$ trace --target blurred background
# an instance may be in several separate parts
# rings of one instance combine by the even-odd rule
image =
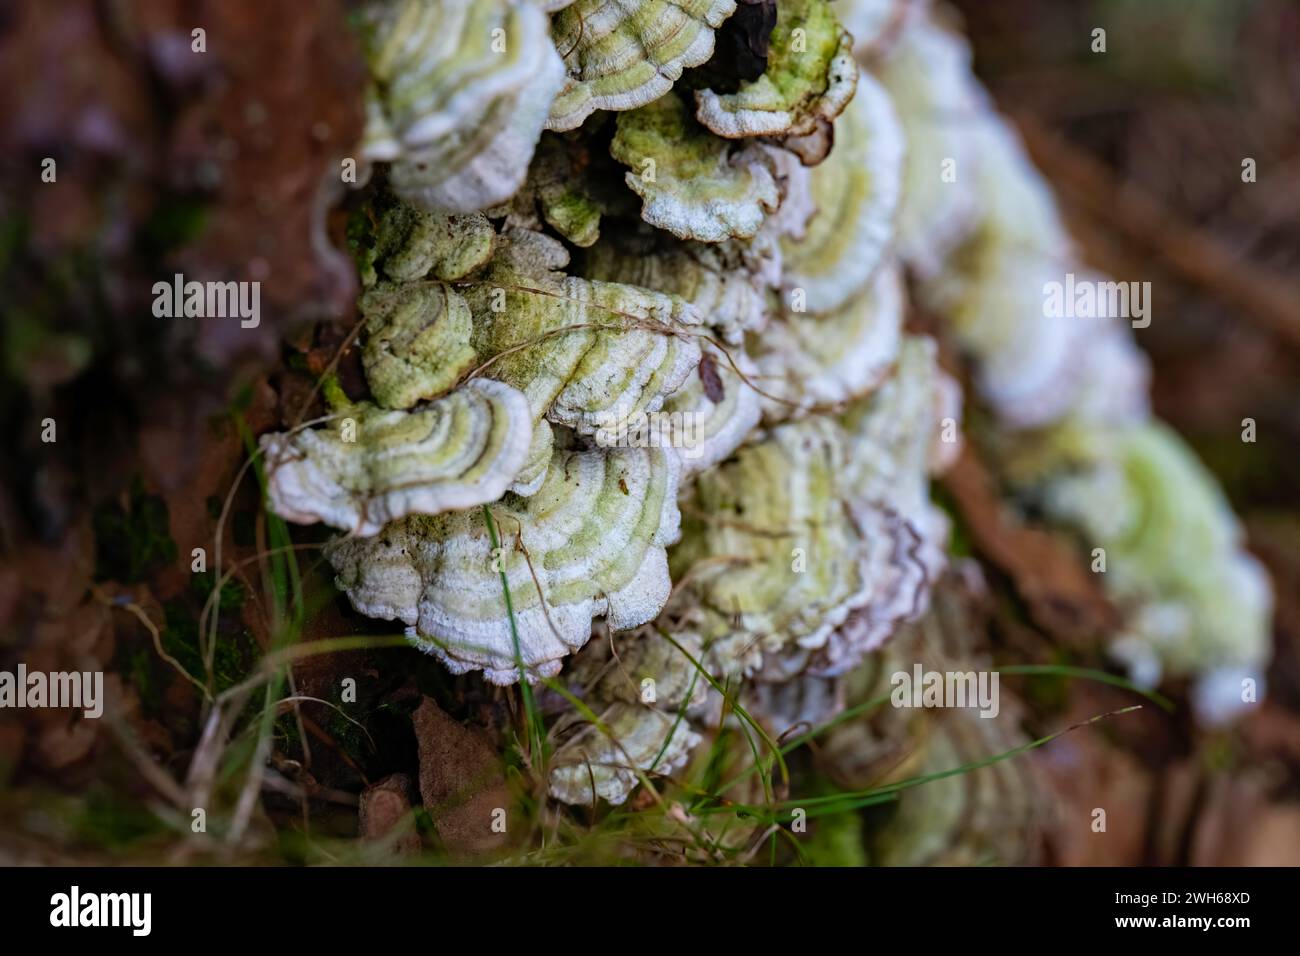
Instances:
[[[1232,733],[1185,735],[1167,720],[1115,721],[1105,734],[1091,730],[1051,745],[1096,763],[1078,778],[1080,806],[1125,805],[1126,832],[1064,842],[1060,863],[1300,864],[1300,450],[1300,5],[1291,0],[1003,0],[958,0],[979,73],[1001,108],[1018,122],[1035,161],[1051,182],[1088,261],[1120,278],[1152,281],[1155,321],[1134,335],[1152,359],[1154,411],[1184,435],[1218,478],[1248,531],[1249,548],[1268,566],[1275,588],[1275,657],[1268,676],[1269,698]],[[1243,418],[1257,422],[1257,443],[1242,443]],[[1106,30],[1106,53],[1092,52],[1093,30]],[[1256,181],[1241,181],[1245,159],[1254,160]]]

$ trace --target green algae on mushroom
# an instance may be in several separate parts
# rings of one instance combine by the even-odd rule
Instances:
[[[624,180],[643,200],[642,219],[681,238],[710,242],[755,236],[767,215],[777,209],[781,199],[770,159],[758,145],[738,147],[714,136],[695,122],[682,99],[672,93],[632,112],[620,114],[610,150],[615,159],[629,167]]]
[[[844,305],[868,285],[894,237],[894,219],[900,196],[904,149],[902,134],[887,94],[865,73],[860,80],[857,94],[836,125],[836,144],[828,159],[808,172],[815,214],[799,234],[782,239],[785,262],[783,294],[786,307],[814,312],[831,311]]]
[[[496,234],[487,218],[480,213],[461,215],[435,210],[426,210],[398,201],[378,211],[374,242],[376,268],[391,280],[404,281],[426,278],[444,281],[453,281],[465,278],[488,262],[495,248]]]
[[[681,465],[674,450],[621,448],[571,451],[557,449],[541,487],[528,499],[507,496],[488,509],[499,531],[500,548],[495,547],[482,509],[406,518],[371,538],[345,538],[334,541],[326,552],[337,573],[336,582],[361,614],[404,621],[413,644],[437,657],[455,674],[479,669],[492,683],[507,684],[520,680],[515,641],[529,682],[558,673],[564,659],[589,641],[593,618],[604,616],[612,630],[633,628],[655,618],[671,591],[665,549],[678,536],[679,524],[676,497]]]
[[[284,519],[304,524],[322,521],[358,535],[375,535],[389,522],[410,514],[431,514],[470,507],[500,498],[523,464],[531,434],[531,416],[523,394],[501,382],[474,381],[440,399],[412,410],[387,410],[366,402],[338,408],[326,427],[263,435],[259,443],[266,462],[269,508]]]
[[[365,8],[364,40],[374,85],[369,102],[370,122],[362,151],[368,159],[391,162],[390,181],[397,194],[424,207],[458,212],[482,210],[508,199],[521,185],[553,99],[564,80],[564,67],[550,40],[547,15],[540,7],[525,0],[376,0]]]
[[[530,183],[536,191],[538,201],[544,220],[564,238],[578,247],[590,247],[599,237],[604,207],[589,176],[580,172],[565,144],[551,134],[546,134],[540,145],[530,173]]]
[[[666,94],[685,69],[706,62],[714,51],[714,30],[735,11],[735,0],[577,0],[554,16],[552,25],[555,47],[563,53],[568,78],[551,106],[548,128],[559,131],[577,128],[596,109],[623,111],[638,108]]]
[[[537,233],[515,232],[482,280],[462,290],[475,320],[473,347],[486,365],[483,374],[510,383],[525,393],[535,414],[588,435],[603,427],[612,427],[641,411],[656,411],[699,362],[699,346],[690,331],[701,322],[697,311],[683,300],[626,284],[581,279],[557,271],[567,263],[567,252],[553,240]]]
[[[683,539],[672,555],[675,576],[693,572],[691,587],[708,619],[701,632],[712,644],[709,654],[725,672],[754,671],[768,652],[778,652],[788,644],[820,645],[869,592],[858,537],[837,481],[844,468],[844,432],[822,416],[772,429],[762,441],[742,447],[733,458],[697,477],[683,524]]]
[[[359,303],[367,335],[361,358],[372,393],[379,404],[386,408],[406,408],[449,391],[474,364],[476,356],[470,344],[472,317],[467,303],[451,286],[436,282],[382,283],[365,292]]]
[[[852,99],[859,78],[849,35],[839,24],[828,0],[783,0],[777,6],[777,22],[771,34],[765,72],[755,80],[742,82],[737,92],[720,94],[708,89],[696,91],[697,119],[715,134],[727,138],[762,136],[803,136],[814,132],[820,123],[832,122]]]
[[[827,677],[845,672],[887,639],[899,625],[924,610],[929,589],[943,566],[948,529],[946,518],[929,501],[929,474],[943,464],[932,450],[941,412],[949,412],[931,341],[909,337],[891,378],[875,393],[854,403],[839,419],[823,414],[772,428],[714,468],[698,476],[684,510],[683,539],[671,554],[675,575],[692,575],[690,589],[699,607],[694,623],[710,642],[708,659],[723,672],[741,671],[766,681],[781,681],[803,672]]]

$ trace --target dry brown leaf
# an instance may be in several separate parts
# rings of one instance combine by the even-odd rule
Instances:
[[[425,697],[412,717],[419,749],[420,790],[424,805],[446,847],[457,855],[476,856],[503,848],[507,844],[509,825],[508,812],[514,801],[507,787],[496,748],[483,730],[463,725],[442,711],[432,699]],[[507,833],[494,832],[493,824],[504,819]]]
[[[1035,623],[1051,634],[1072,643],[1086,642],[1117,627],[1118,615],[1104,595],[1098,582],[1090,575],[1067,544],[1048,532],[1019,523],[1001,502],[992,476],[968,441],[955,465],[944,476],[943,483],[956,502],[976,550],[1006,574],[1027,606]]]
[[[374,842],[385,842],[391,832],[403,822],[410,828],[391,844],[394,854],[399,856],[417,853],[422,849],[419,835],[411,824],[410,779],[406,774],[392,774],[367,789],[360,796],[359,825],[361,839]]]

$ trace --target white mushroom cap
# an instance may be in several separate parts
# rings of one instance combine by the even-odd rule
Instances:
[[[531,433],[531,417],[523,394],[502,382],[474,381],[441,399],[410,411],[384,410],[365,403],[342,410],[328,427],[263,435],[259,441],[267,469],[267,491],[270,508],[284,519],[301,523],[324,522],[362,536],[376,534],[387,523],[412,514],[433,514],[471,507],[500,498],[523,464]]]
[[[547,16],[538,5],[520,0],[375,0],[369,7],[369,61],[380,93],[371,97],[370,123],[364,147],[366,158],[394,163],[390,180],[399,194],[421,205],[458,212],[481,210],[506,200],[519,188],[554,97],[564,80],[564,67],[549,38]],[[494,36],[505,41],[494,49]]]
[[[855,97],[835,125],[835,146],[826,160],[811,170],[811,192],[817,212],[800,235],[782,241],[785,258],[782,299],[787,308],[797,307],[796,300],[800,295],[808,312],[828,312],[846,305],[868,285],[883,260],[894,235],[894,222],[901,191],[903,160],[903,136],[886,92],[867,74],[861,75]]]
[[[433,517],[410,518],[387,527],[374,539],[339,539],[326,552],[355,608],[371,617],[396,617],[415,626],[411,641],[439,658],[454,674],[481,669],[490,682],[505,684],[519,680],[515,642],[528,680],[558,674],[563,658],[588,642],[593,617],[605,615],[612,629],[628,629],[654,619],[666,601],[671,587],[664,548],[678,537],[677,488],[681,465],[672,450],[620,449],[556,452],[541,487],[530,499],[504,500],[491,508],[501,551],[494,551],[491,531],[480,509]],[[410,597],[412,575],[421,582],[416,605],[400,603]]]
[[[596,109],[623,111],[636,109],[666,94],[685,68],[705,63],[714,51],[714,30],[736,10],[734,0],[576,0],[554,18],[553,25],[555,47],[563,52],[569,78],[552,105],[547,127],[559,131],[577,128]]]

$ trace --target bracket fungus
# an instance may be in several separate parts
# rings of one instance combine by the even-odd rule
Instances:
[[[851,473],[847,456],[889,453],[883,448],[850,448],[845,430],[825,415],[772,428],[761,441],[742,447],[732,459],[697,477],[683,524],[683,540],[671,555],[675,575],[692,574],[690,590],[697,597],[703,617],[697,626],[708,641],[708,659],[724,673],[744,673],[784,679],[810,665],[828,671],[851,667],[849,658],[868,642],[857,633],[850,649],[832,647],[833,663],[817,662],[817,656],[854,612],[866,610],[881,626],[869,642],[878,643],[893,624],[924,606],[916,592],[929,585],[930,575],[919,563],[915,535],[891,535],[882,523],[888,518],[903,526],[893,508],[858,495],[845,476]],[[929,426],[920,431],[922,448],[929,448]],[[904,579],[916,586],[900,601]],[[885,614],[885,607],[904,609]]]
[[[986,107],[971,70],[971,49],[962,38],[924,19],[908,26],[878,68],[878,76],[893,103],[907,146],[896,245],[899,256],[922,277],[937,275],[943,268],[948,254],[967,233],[975,216],[978,196],[970,185],[975,161],[970,126]]]
[[[393,163],[389,179],[398,194],[422,206],[462,213],[485,209],[508,199],[521,185],[553,99],[564,81],[564,66],[551,42],[546,13],[530,0],[377,0],[366,7],[365,44],[375,87],[371,97],[370,122],[363,150],[368,159]]]
[[[1106,590],[1128,614],[1126,629],[1110,646],[1114,656],[1128,665],[1135,679],[1151,686],[1164,676],[1201,678],[1205,689],[1198,701],[1206,718],[1225,720],[1243,707],[1240,679],[1219,681],[1216,676],[1251,677],[1260,685],[1269,649],[1270,590],[1262,567],[1243,549],[1242,532],[1219,488],[1178,437],[1157,423],[1104,427],[1070,422],[1010,456],[1009,473],[1054,521],[1078,531],[1088,546],[1104,549]]]
[[[906,30],[913,23],[923,18],[927,12],[930,0],[837,0],[836,7],[837,16],[852,36],[855,55],[865,61],[887,50],[890,43]]]
[[[705,345],[695,373],[666,402],[664,408],[672,421],[681,421],[685,439],[681,444],[684,474],[691,475],[710,468],[728,457],[751,436],[761,417],[760,396],[751,383],[759,374],[758,368],[742,350],[733,351],[728,359],[715,346]]]
[[[1104,586],[1126,620],[1125,632],[1111,643],[1112,652],[1143,683],[1156,684],[1164,675],[1195,680],[1195,704],[1205,721],[1227,720],[1243,707],[1242,679],[1259,680],[1269,654],[1270,585],[1261,568],[1242,548],[1235,519],[1216,486],[1177,438],[1150,418],[1147,365],[1128,330],[1128,295],[1108,298],[1123,285],[1090,275],[1079,262],[1050,190],[1009,125],[994,112],[971,72],[966,44],[925,19],[909,23],[881,67],[910,139],[906,195],[898,246],[919,277],[922,296],[949,325],[955,340],[975,360],[977,393],[994,414],[983,438],[1000,470],[1048,522],[1070,528],[1105,555]],[[1048,290],[1073,286],[1095,293],[1093,305],[1061,311],[1048,307]],[[941,154],[959,158],[961,188],[935,190],[932,163]]]
[[[828,159],[811,170],[810,187],[816,212],[801,235],[783,240],[785,269],[783,294],[788,307],[801,299],[808,312],[826,312],[843,306],[867,285],[886,253],[894,232],[894,217],[899,202],[904,150],[903,138],[889,98],[875,81],[863,74],[856,95],[836,125],[836,144]]]
[[[302,523],[324,522],[359,535],[376,535],[387,523],[412,514],[436,514],[497,500],[505,491],[524,462],[531,434],[531,417],[523,394],[500,382],[479,379],[427,405],[410,410],[386,410],[365,402],[338,408],[327,427],[264,435],[259,441],[267,467],[267,492],[271,509],[285,519]]]
[[[593,618],[604,615],[613,630],[629,629],[655,618],[671,591],[665,549],[680,533],[676,498],[681,466],[674,450],[618,448],[583,451],[556,450],[542,486],[529,498],[506,497],[490,508],[492,528],[481,509],[410,517],[390,525],[374,538],[339,538],[326,550],[342,588],[358,611],[369,616],[404,621],[413,644],[437,656],[454,674],[481,669],[488,680],[500,684],[516,683],[521,673],[530,681],[558,674],[564,658],[588,642]]]
[[[890,638],[899,624],[916,618],[927,606],[930,589],[945,567],[949,524],[945,513],[930,501],[928,476],[943,472],[955,457],[959,439],[955,426],[961,415],[959,389],[939,368],[933,340],[911,336],[903,342],[894,374],[875,394],[850,406],[840,418],[855,452],[849,456],[844,481],[866,505],[857,512],[865,534],[879,546],[884,565],[870,603],[852,612],[813,659],[810,671],[824,676],[844,673]],[[953,426],[945,441],[945,417]]]
[[[571,670],[570,683],[596,713],[598,724],[572,713],[555,727],[561,739],[550,770],[549,787],[552,796],[568,804],[590,805],[597,795],[613,805],[622,804],[644,776],[671,774],[684,766],[701,739],[686,716],[689,710],[702,704],[708,685],[690,658],[699,659],[701,641],[697,634],[683,633],[676,639],[682,650],[650,628],[642,628],[622,640],[616,657],[609,642],[594,640],[578,655]]]
[[[715,135],[732,139],[757,136],[803,136],[814,132],[820,124],[833,122],[852,98],[858,81],[858,70],[852,54],[852,39],[835,18],[829,0],[785,0],[777,5],[777,20],[770,36],[766,67],[761,77],[741,83],[737,92],[720,94],[710,89],[696,91],[697,119]]]
[[[880,267],[867,289],[839,308],[823,314],[785,312],[765,330],[755,355],[765,392],[775,396],[764,403],[768,419],[780,421],[793,413],[838,406],[871,392],[883,381],[896,360],[902,337],[905,301],[901,271],[894,266]]]
[[[709,644],[709,657],[724,673],[753,672],[761,665],[764,653],[804,640],[817,645],[842,621],[864,589],[862,570],[854,559],[859,550],[854,528],[840,498],[836,481],[843,467],[843,434],[833,423],[821,417],[775,428],[761,441],[741,448],[734,458],[697,477],[683,520],[683,539],[672,555],[674,577],[692,574],[690,587],[706,617],[700,629]]]
[[[625,283],[680,297],[693,305],[700,316],[728,342],[739,345],[746,332],[761,332],[769,319],[768,285],[763,266],[752,262],[752,251],[736,241],[712,244],[695,242],[664,244],[657,232],[645,227],[646,232],[612,236],[594,245],[586,255],[584,271],[590,278]]]
[[[1037,861],[1038,836],[1049,815],[1048,797],[1030,764],[1015,760],[995,761],[980,772],[967,774],[944,773],[970,764],[983,763],[1031,742],[1021,728],[1021,708],[1005,687],[984,683],[982,694],[977,681],[958,706],[900,706],[874,707],[839,724],[826,735],[821,757],[835,782],[851,791],[936,774],[942,778],[900,792],[896,812],[870,822],[864,842],[875,865],[1018,865]],[[982,623],[963,602],[971,597],[949,577],[937,592],[941,597],[922,619],[903,628],[895,640],[849,676],[837,682],[849,708],[901,691],[896,677],[920,667],[929,673],[977,675],[990,673],[990,661],[976,646]]]
[[[367,186],[361,261],[362,365],[372,401],[339,401],[329,426],[263,437],[271,508],[291,521],[325,521],[348,532],[326,546],[339,585],[360,614],[403,622],[412,643],[458,674],[476,670],[496,685],[560,677],[589,710],[560,703],[545,715],[559,745],[547,772],[550,795],[569,804],[623,803],[641,779],[678,770],[728,710],[714,684],[743,676],[745,700],[776,732],[837,713],[909,623],[933,611],[932,592],[947,562],[948,516],[931,501],[931,478],[957,458],[963,387],[940,368],[935,341],[905,332],[909,296],[917,291],[953,351],[971,359],[977,440],[1021,505],[1108,551],[1107,589],[1127,621],[1112,650],[1141,677],[1194,677],[1205,713],[1227,712],[1236,676],[1263,668],[1269,593],[1221,497],[1181,446],[1149,418],[1146,362],[1117,316],[1089,323],[1043,314],[1043,285],[1082,269],[1047,185],[972,74],[969,47],[918,2],[791,0],[750,12],[726,34],[744,68],[707,63],[736,0],[374,0],[363,19],[373,78],[366,157],[394,166]],[[914,766],[963,759],[1006,732],[958,721],[902,723],[889,732],[924,734]],[[986,795],[960,787],[936,788],[933,811],[949,844],[967,837],[952,808],[969,807],[983,821]],[[883,860],[945,859],[931,846],[874,844]],[[877,747],[878,726],[855,722],[836,738]]]
[[[634,111],[620,114],[610,149],[613,157],[631,169],[624,176],[629,187],[643,199],[642,219],[681,238],[710,242],[755,236],[767,214],[776,210],[781,200],[771,159],[759,145],[735,146],[710,134],[693,120],[684,102],[672,93]]]
[[[462,290],[475,319],[473,346],[481,359],[492,363],[484,373],[513,385],[526,394],[534,414],[588,435],[644,411],[656,411],[699,362],[699,347],[690,331],[702,321],[692,306],[681,299],[626,284],[588,280],[558,272],[569,260],[562,245],[541,234],[517,230],[481,280]]]
[[[701,737],[675,715],[641,705],[614,702],[602,712],[601,726],[586,723],[558,749],[550,776],[550,796],[569,804],[590,805],[597,795],[613,805],[622,804],[646,772],[671,773],[685,765]]]
[[[409,408],[420,401],[448,392],[473,366],[476,354],[471,346],[472,320],[467,302],[448,284],[433,282],[381,283],[367,291],[359,302],[365,324],[366,340],[361,357],[371,391],[379,405],[389,408]]]
[[[465,278],[488,262],[493,254],[497,236],[486,216],[480,213],[461,215],[424,209],[399,201],[390,204],[378,211],[374,240],[374,265],[388,278],[398,281],[408,281],[426,278],[450,282]]]
[[[714,49],[714,32],[736,9],[736,0],[577,0],[553,17],[554,46],[563,52],[568,79],[550,109],[548,128],[559,131],[577,128],[595,110],[627,111],[647,104],[666,94],[685,68],[700,65],[709,59]]]

